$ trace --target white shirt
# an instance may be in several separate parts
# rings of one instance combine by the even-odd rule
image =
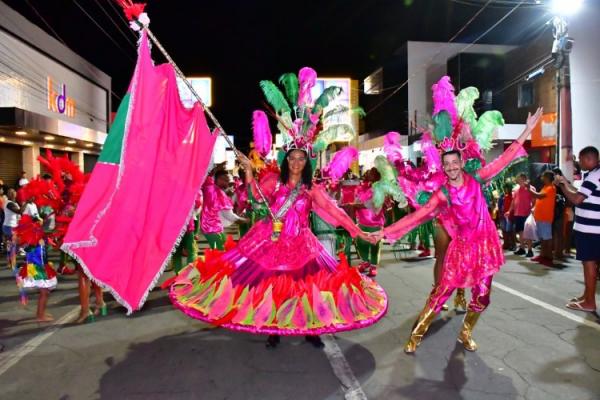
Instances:
[[[19,214],[14,212],[7,208],[10,203],[18,204],[14,202],[9,200],[5,203],[4,210],[4,216],[5,214],[3,225],[6,226],[13,228],[17,227],[18,225],[19,218]]]
[[[35,203],[26,203],[25,207],[24,207],[22,215],[28,215],[35,218],[39,217],[39,212],[37,207]]]
[[[26,178],[21,178],[18,183],[20,187],[22,187],[28,184],[29,182],[30,181]]]

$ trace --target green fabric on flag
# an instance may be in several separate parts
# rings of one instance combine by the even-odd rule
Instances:
[[[121,160],[122,149],[125,127],[130,100],[130,94],[127,93],[120,104],[114,121],[110,129],[107,139],[103,145],[103,149],[98,160],[99,162],[119,164]]]

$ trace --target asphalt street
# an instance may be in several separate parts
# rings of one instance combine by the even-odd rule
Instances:
[[[375,326],[362,330],[325,337],[325,350],[315,348],[301,338],[284,338],[277,349],[265,349],[264,337],[230,332],[190,319],[172,307],[165,291],[154,289],[143,310],[127,318],[123,309],[106,294],[110,314],[92,323],[77,325],[71,323],[79,311],[75,277],[61,277],[58,288],[51,294],[48,310],[57,319],[53,325],[39,324],[34,321],[36,295],[32,295],[28,307],[20,306],[13,278],[2,262],[0,268],[0,399],[267,399],[313,400],[326,399],[533,399],[600,399],[600,325],[597,315],[567,310],[564,305],[569,298],[580,294],[583,286],[581,265],[572,259],[559,268],[550,270],[507,252],[507,264],[495,279],[491,305],[477,324],[474,335],[481,349],[474,353],[467,352],[455,341],[463,318],[452,309],[437,318],[415,356],[403,354],[402,347],[431,287],[433,259],[415,260],[396,260],[396,255],[410,258],[414,253],[395,254],[388,245],[383,252],[383,264],[377,279],[389,293],[390,305],[387,316]]]

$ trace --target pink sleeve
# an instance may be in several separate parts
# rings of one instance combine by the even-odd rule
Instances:
[[[356,237],[361,231],[347,214],[345,211],[338,207],[336,203],[325,191],[320,185],[314,184],[311,190],[311,196],[314,203],[313,206],[313,210],[322,218],[329,223],[337,226],[341,226],[349,232],[352,237]]]
[[[478,175],[479,179],[486,182],[492,179],[507,167],[514,161],[522,157],[527,157],[527,153],[519,142],[515,141],[496,159],[479,170]]]
[[[213,206],[217,204],[217,199],[216,186],[212,183],[209,183],[205,184],[202,190],[202,202],[205,208],[206,207],[215,207]]]
[[[395,241],[402,237],[415,228],[425,222],[435,217],[439,212],[439,208],[447,202],[446,198],[440,189],[433,194],[433,195],[426,204],[414,212],[404,217],[395,223],[383,229],[384,237],[390,241]]]

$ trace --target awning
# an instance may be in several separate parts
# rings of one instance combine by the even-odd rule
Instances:
[[[98,144],[103,145],[106,139],[107,133],[88,128],[62,120],[57,118],[53,118],[29,111],[14,107],[0,107],[0,129],[9,130],[21,130],[38,133],[42,135],[47,134],[51,134]]]

